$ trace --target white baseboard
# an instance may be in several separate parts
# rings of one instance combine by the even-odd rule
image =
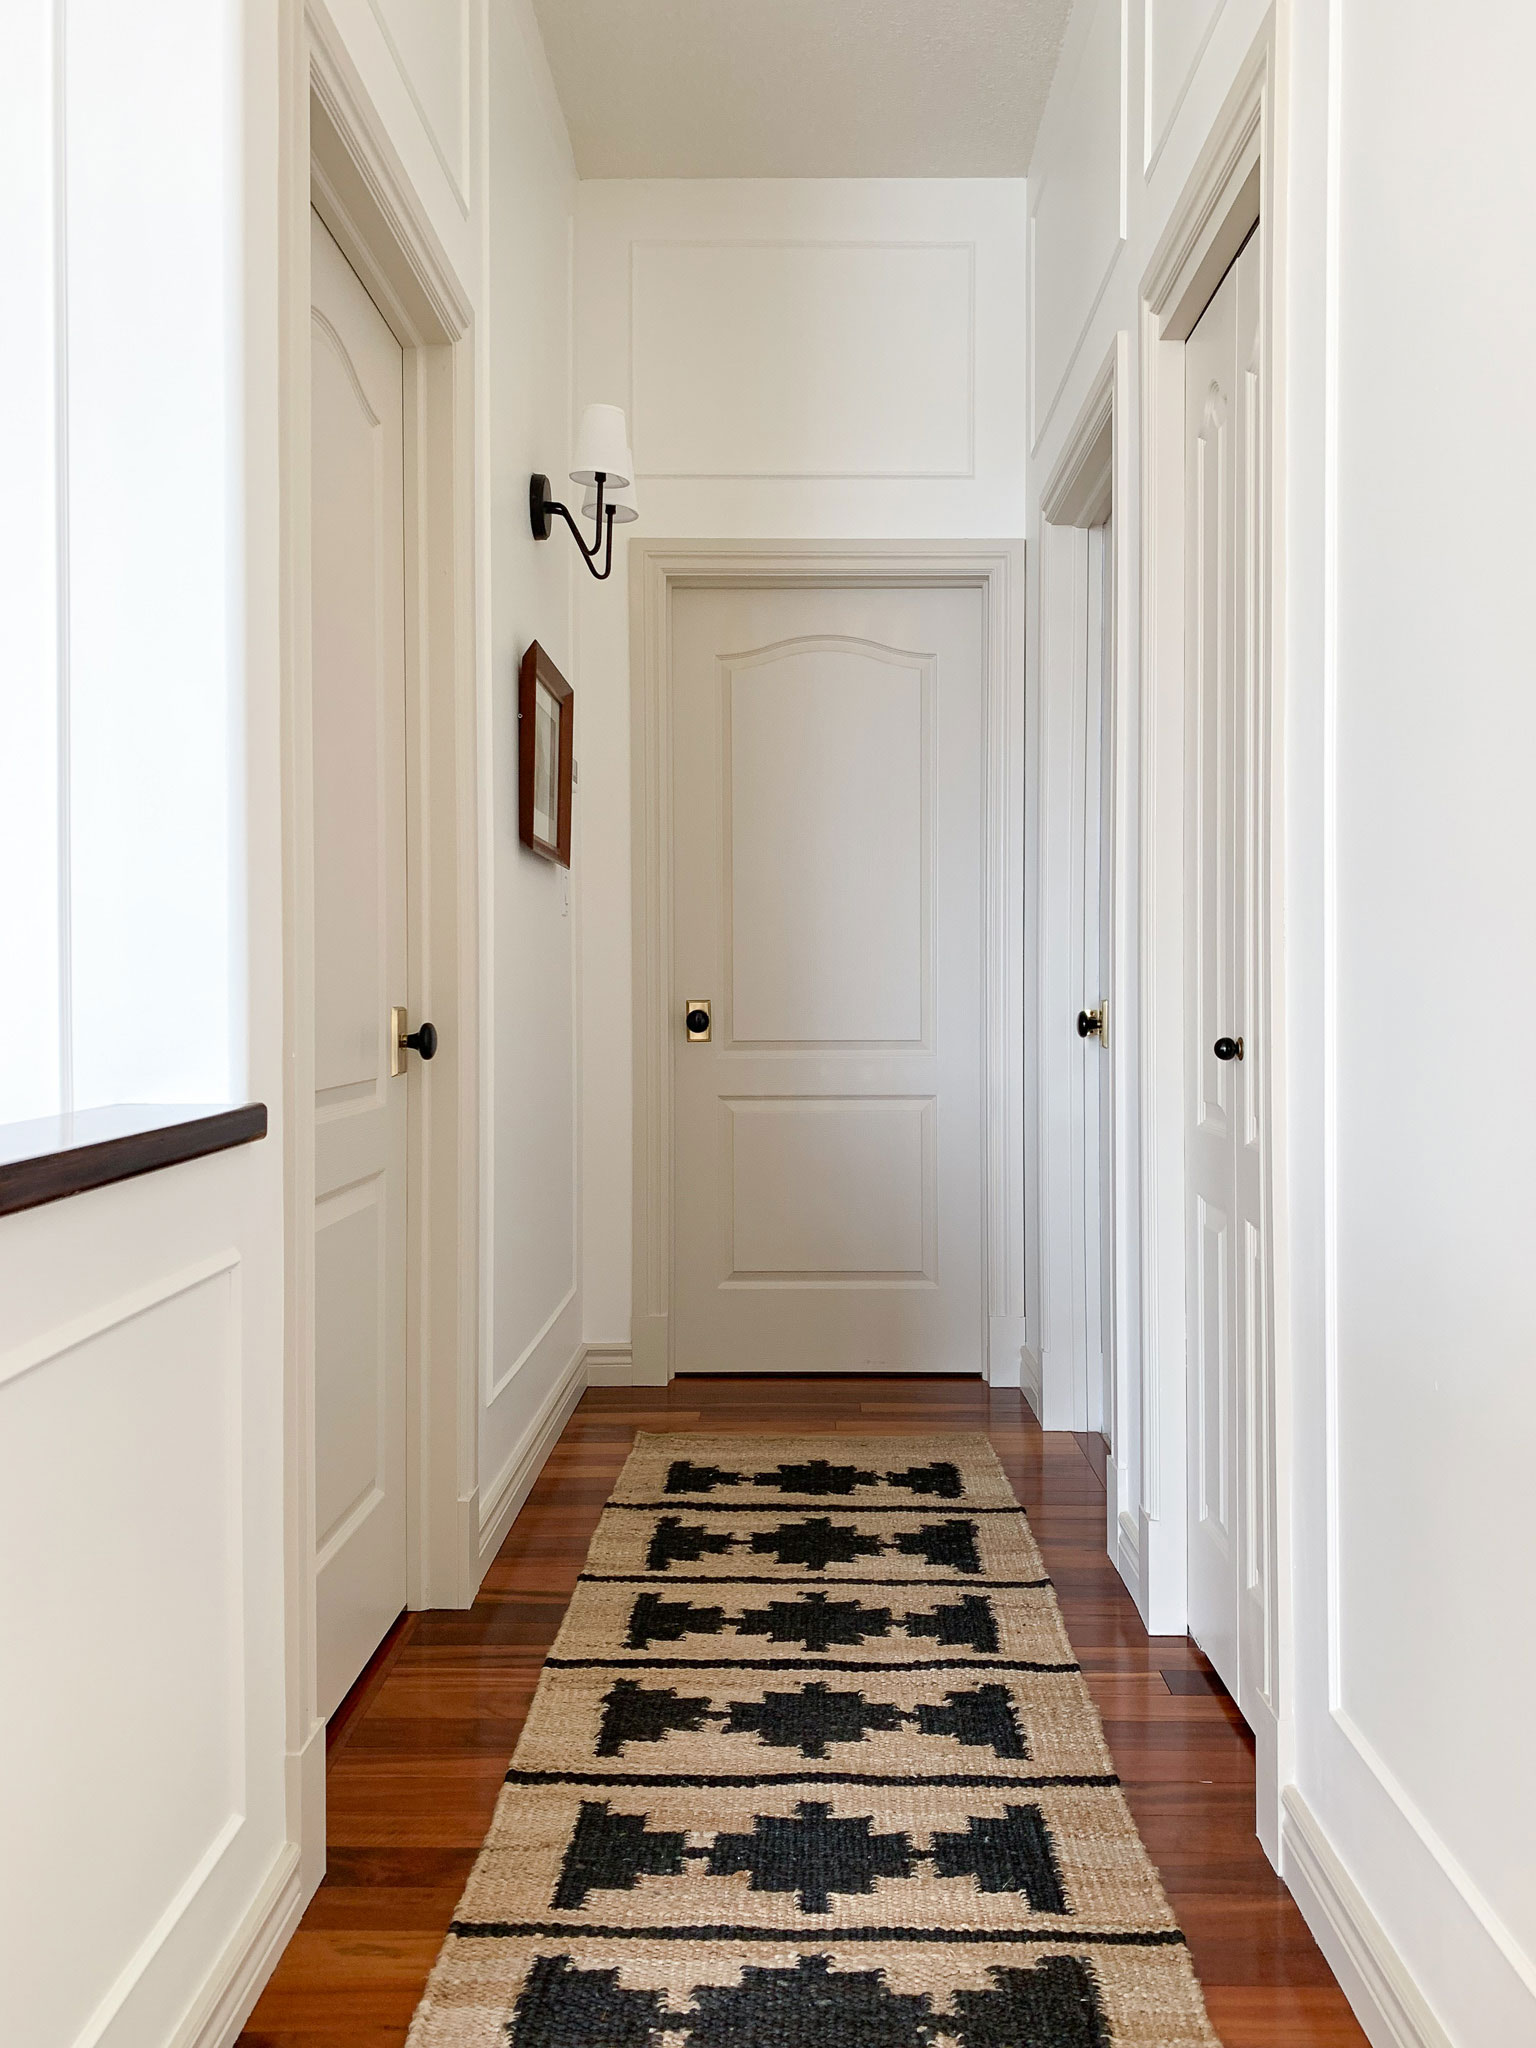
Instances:
[[[299,1845],[287,1842],[280,1850],[259,1892],[166,2048],[227,2048],[235,2041],[298,1924],[304,1906]]]
[[[1117,1505],[1122,1495],[1120,1468],[1111,1452],[1106,1461],[1107,1549],[1112,1562],[1133,1598],[1139,1601],[1141,1594],[1140,1526],[1136,1517]]]
[[[303,1747],[286,1755],[285,1772],[287,1826],[290,1839],[298,1842],[301,1857],[300,1878],[302,1904],[306,1905],[324,1876],[326,1857],[326,1722],[315,1718]]]
[[[587,1386],[628,1386],[634,1384],[634,1362],[632,1346],[627,1345],[588,1345],[584,1349]]]
[[[1043,1378],[1040,1357],[1032,1347],[1025,1343],[1020,1349],[1020,1386],[1026,1401],[1038,1420],[1041,1415]]]
[[[1282,1796],[1280,1872],[1374,2048],[1453,2048],[1449,2037],[1417,1989],[1403,1961],[1330,1844],[1316,1818],[1295,1786],[1287,1786]]]
[[[485,1504],[478,1518],[474,1591],[479,1586],[586,1387],[584,1346],[577,1350],[546,1399],[539,1413],[533,1418],[490,1489],[481,1493]]]

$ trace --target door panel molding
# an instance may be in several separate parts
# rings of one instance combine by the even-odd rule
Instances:
[[[993,1384],[1018,1385],[1031,1371],[1024,1268],[1024,933],[1013,908],[1023,901],[1023,543],[796,542],[658,540],[632,544],[630,553],[635,1104],[634,1138],[633,1341],[635,1384],[661,1385],[671,1377],[673,1025],[682,990],[673,990],[671,820],[671,618],[673,593],[681,588],[818,586],[981,589],[985,615],[983,1081],[987,1375]]]
[[[721,711],[723,744],[722,795],[725,812],[722,829],[721,912],[723,985],[732,994],[722,1019],[724,1045],[761,1052],[791,1048],[834,1055],[896,1050],[932,1049],[937,969],[934,914],[936,849],[933,827],[937,770],[934,718],[936,663],[932,656],[853,636],[811,633],[720,659]],[[736,685],[743,677],[797,654],[849,653],[896,671],[917,672],[919,694],[917,712],[921,801],[917,885],[920,927],[917,935],[918,1029],[905,1037],[874,1037],[840,1032],[834,1036],[748,1034],[738,1031],[740,951],[736,928],[741,921],[740,866],[736,852],[735,754],[737,718]],[[878,831],[879,818],[868,821]]]

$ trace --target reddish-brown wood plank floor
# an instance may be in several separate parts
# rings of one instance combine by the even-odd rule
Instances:
[[[398,2048],[480,1843],[545,1656],[572,1592],[601,1507],[638,1428],[869,1433],[984,1428],[1030,1515],[1139,1826],[1190,1942],[1215,2027],[1227,2048],[1360,2048],[1366,2041],[1300,1916],[1253,1837],[1253,1756],[1246,1730],[1198,1652],[1184,1638],[1149,1639],[1105,1553],[1102,1460],[1096,1440],[1040,1431],[1020,1396],[970,1379],[690,1379],[659,1389],[591,1389],[569,1423],[470,1611],[421,1613],[404,1621],[336,1718],[328,1772],[328,1873],[240,2039],[251,2048]]]

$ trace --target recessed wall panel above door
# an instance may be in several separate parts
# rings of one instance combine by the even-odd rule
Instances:
[[[1147,0],[1145,43],[1144,165],[1150,173],[1167,139],[1222,7],[1222,0]]]
[[[632,422],[640,477],[966,477],[974,467],[974,247],[969,243],[775,242],[637,241],[632,248]]]
[[[370,5],[424,129],[460,207],[467,211],[468,193],[469,15],[468,0],[370,0]]]

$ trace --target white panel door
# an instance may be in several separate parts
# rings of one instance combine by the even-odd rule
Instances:
[[[405,1294],[407,1083],[391,1077],[390,1012],[406,989],[405,741],[403,514],[403,361],[400,346],[324,226],[312,216],[312,675],[315,1035],[315,1508],[318,1711],[330,1715],[406,1603],[404,1323]]]
[[[985,1367],[982,1233],[983,609],[977,589],[810,588],[682,590],[674,602],[672,712],[675,1048],[673,1365],[677,1371],[981,1371]],[[710,1042],[687,1042],[682,1010],[695,997],[713,1004]]]
[[[1241,1649],[1245,1609],[1256,1605],[1260,1560],[1244,1536],[1253,1529],[1252,1431],[1259,1424],[1253,1387],[1263,1326],[1264,1223],[1256,1085],[1259,1017],[1253,1013],[1256,867],[1252,835],[1257,731],[1257,473],[1259,286],[1258,240],[1254,236],[1231,268],[1186,345],[1186,628],[1189,657],[1187,908],[1189,921],[1188,1047],[1189,1628],[1241,1704],[1246,1677]]]

